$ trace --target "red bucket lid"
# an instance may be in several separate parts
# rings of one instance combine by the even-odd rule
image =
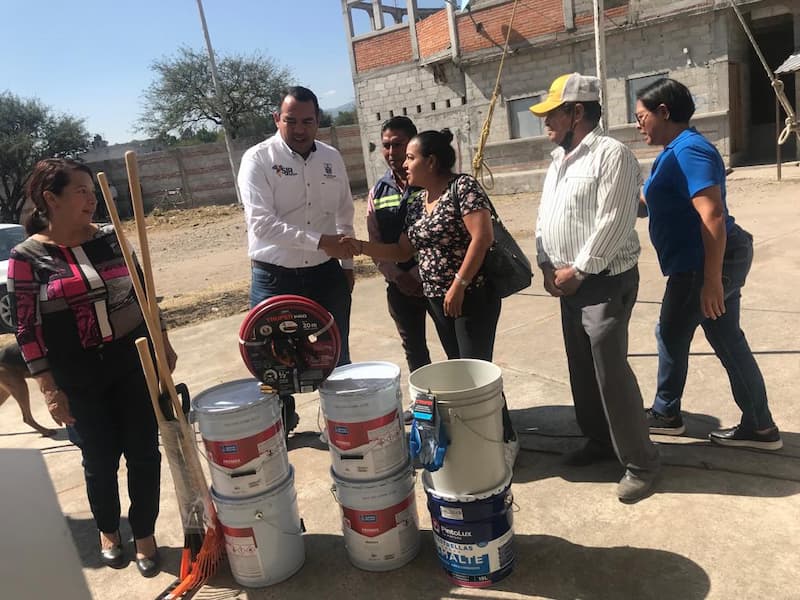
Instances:
[[[240,353],[248,369],[256,378],[280,394],[287,394],[315,391],[337,365],[341,349],[340,333],[331,314],[317,302],[298,295],[279,295],[264,300],[248,312],[239,330]]]

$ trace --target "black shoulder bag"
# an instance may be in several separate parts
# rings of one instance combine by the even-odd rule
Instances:
[[[486,253],[481,271],[498,295],[503,299],[530,286],[532,281],[533,275],[530,261],[505,227],[487,194],[487,198],[490,208],[494,240],[492,245]],[[460,202],[456,189],[457,176],[450,182],[449,191],[456,208],[457,214],[461,216]]]

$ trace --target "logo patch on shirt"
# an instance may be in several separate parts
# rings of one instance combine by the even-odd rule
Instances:
[[[281,165],[277,164],[272,166],[272,170],[274,170],[278,176],[296,176],[297,174],[292,167],[285,167]]]
[[[336,176],[333,172],[332,164],[328,162],[324,163],[324,177],[329,178],[336,178]]]

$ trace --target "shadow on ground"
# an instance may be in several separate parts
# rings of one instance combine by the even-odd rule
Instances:
[[[491,598],[493,591],[563,600],[578,598],[589,600],[615,598],[700,600],[708,595],[710,588],[709,576],[698,564],[678,554],[656,549],[629,547],[600,548],[578,545],[558,537],[543,535],[514,535],[516,562],[512,573],[486,591],[486,598]],[[405,567],[387,572],[366,572],[353,567],[348,561],[341,537],[332,535],[305,535],[307,561],[298,575],[272,587],[257,589],[241,589],[229,575],[220,575],[211,582],[210,598],[230,598],[236,596],[235,590],[241,590],[243,599],[258,600],[277,598],[314,598],[347,597],[351,600],[389,600],[413,598],[475,598],[481,595],[456,586],[447,578],[438,561],[431,530],[423,530],[421,534],[421,549],[419,555]],[[319,577],[308,577],[309,572],[338,573],[335,582]]]
[[[653,441],[657,443],[665,469],[656,492],[716,494],[762,497],[782,497],[800,493],[800,433],[782,432],[784,448],[775,452],[741,448],[720,447],[708,441],[708,433],[720,427],[719,419],[709,415],[684,412],[683,416],[687,430],[682,436],[652,436]],[[623,474],[622,466],[616,461],[606,461],[584,467],[571,467],[563,464],[563,454],[580,448],[585,442],[575,421],[574,410],[571,406],[557,405],[535,407],[511,411],[512,419],[520,435],[522,451],[514,469],[514,482],[520,483],[557,477],[576,482],[616,482]]]
[[[83,567],[90,569],[108,568],[101,561],[99,555],[99,534],[93,519],[77,519],[66,516],[66,521]],[[162,562],[162,571],[178,576],[182,549],[159,545],[159,552]],[[135,549],[129,524],[127,518],[122,518],[120,522],[120,533],[126,559],[125,568],[135,559]]]

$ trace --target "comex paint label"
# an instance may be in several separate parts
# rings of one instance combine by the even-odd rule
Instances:
[[[279,419],[269,428],[254,435],[239,439],[218,441],[203,440],[209,460],[215,464],[230,469],[237,469],[264,455],[270,456],[276,452],[282,451],[280,435],[283,427]]]
[[[239,528],[222,525],[226,546],[227,553],[232,572],[244,579],[263,577],[263,567],[253,528]]]

